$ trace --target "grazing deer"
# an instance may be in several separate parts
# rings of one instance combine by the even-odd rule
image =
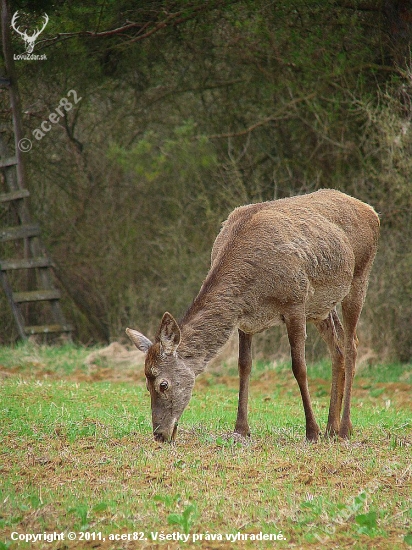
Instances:
[[[306,420],[306,439],[317,442],[319,431],[309,396],[305,358],[306,322],[313,322],[328,346],[332,359],[332,379],[330,405],[326,435],[348,438],[351,433],[350,406],[357,347],[356,328],[365,298],[370,270],[376,253],[379,233],[379,217],[371,206],[338,191],[325,189],[306,195],[244,206],[235,209],[224,223],[212,249],[210,270],[197,296],[179,323],[168,312],[164,314],[154,343],[136,330],[126,329],[127,334],[137,347],[146,354],[145,363],[146,384],[151,396],[153,432],[157,442],[175,440],[179,419],[190,399],[197,375],[202,372],[237,328],[239,337],[239,356],[238,363],[240,382],[238,409],[235,432],[244,436],[250,435],[247,413],[249,378],[252,364],[251,351],[252,335],[274,325],[285,323],[291,350],[292,369],[300,389]],[[336,311],[337,303],[342,303],[343,327]]]

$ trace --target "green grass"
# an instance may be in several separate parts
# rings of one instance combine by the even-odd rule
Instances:
[[[7,369],[17,368],[18,372],[27,375],[31,373],[36,374],[40,372],[42,376],[49,374],[57,375],[55,374],[68,375],[75,371],[85,371],[84,359],[96,348],[91,349],[70,344],[55,347],[51,346],[40,346],[30,343],[20,344],[13,347],[0,347],[0,368]]]
[[[250,404],[251,441],[244,442],[231,436],[237,408],[237,378],[229,366],[199,377],[192,399],[181,420],[176,445],[160,445],[151,439],[150,404],[140,369],[133,367],[133,384],[126,368],[124,381],[118,367],[102,360],[93,370],[84,362],[90,350],[69,346],[54,348],[27,346],[0,349],[0,427],[2,436],[0,450],[0,548],[84,548],[152,548],[151,533],[189,535],[189,542],[163,541],[171,548],[230,548],[237,544],[224,539],[239,533],[246,538],[258,533],[285,537],[274,542],[246,540],[244,547],[323,548],[407,548],[411,539],[411,413],[412,365],[380,365],[362,368],[355,379],[353,406],[354,435],[350,442],[323,440],[316,445],[304,442],[304,417],[298,389],[288,365],[254,364]],[[327,420],[330,373],[328,361],[309,366],[310,387],[319,424],[324,428]],[[11,533],[64,533],[65,541],[11,542]],[[100,533],[103,540],[67,542],[68,532]],[[149,540],[110,542],[110,535],[125,536],[129,533]],[[204,537],[194,543],[193,535]]]

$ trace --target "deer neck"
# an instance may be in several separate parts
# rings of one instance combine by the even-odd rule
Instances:
[[[205,293],[201,290],[198,296],[188,310],[180,323],[181,333],[181,340],[178,353],[192,369],[196,375],[203,372],[210,360],[214,358],[233,333],[239,316],[235,302],[227,295],[227,291]]]

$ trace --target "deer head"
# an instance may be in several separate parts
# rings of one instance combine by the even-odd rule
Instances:
[[[27,53],[32,53],[34,48],[37,37],[39,36],[46,26],[48,22],[49,18],[47,14],[43,15],[44,23],[40,30],[36,29],[32,35],[28,35],[26,31],[22,32],[18,29],[20,28],[15,26],[18,18],[18,11],[14,13],[11,23],[12,28],[19,34],[21,35],[26,45]]]
[[[179,327],[172,315],[166,312],[163,317],[154,343],[136,330],[126,329],[126,333],[138,349],[146,354],[145,365],[146,385],[151,397],[152,420],[154,439],[161,442],[174,441],[177,431],[177,427],[179,419],[190,400],[195,381],[195,375],[191,368],[186,365],[178,353],[181,336]]]

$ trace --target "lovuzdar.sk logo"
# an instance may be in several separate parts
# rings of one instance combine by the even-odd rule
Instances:
[[[35,48],[36,41],[39,36],[43,31],[48,23],[49,19],[48,15],[46,14],[42,17],[43,21],[43,25],[39,28],[36,27],[33,31],[30,31],[27,26],[21,31],[20,26],[18,23],[19,13],[20,12],[16,11],[13,16],[11,23],[11,27],[16,33],[20,35],[25,44],[26,48],[26,53],[18,55],[14,54],[14,60],[46,60],[47,58],[45,54],[37,55],[33,54],[34,46]]]

